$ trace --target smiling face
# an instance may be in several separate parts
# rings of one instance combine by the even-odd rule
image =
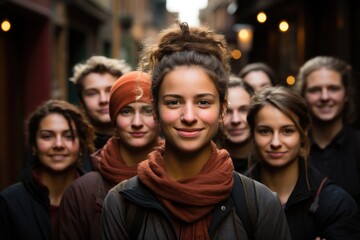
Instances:
[[[321,68],[308,75],[306,81],[305,98],[309,107],[312,116],[321,121],[325,122],[337,120],[341,121],[344,108],[344,106],[347,100],[345,88],[342,83],[341,76],[338,72],[324,68]]]
[[[242,143],[249,139],[250,133],[249,126],[246,119],[249,108],[251,98],[248,92],[241,87],[237,86],[238,87],[232,87],[228,89],[228,103],[225,121],[224,122],[224,126],[226,131],[228,135],[229,141],[233,143]]]
[[[104,74],[96,73],[90,73],[84,78],[82,83],[83,85],[82,97],[85,110],[91,121],[96,124],[110,124],[109,106],[110,92],[111,87],[116,80],[115,77],[108,73],[102,73]]]
[[[301,139],[300,134],[294,122],[278,109],[270,105],[265,105],[257,114],[255,118],[254,141],[256,150],[263,164],[275,168],[281,168],[297,163],[299,157],[301,146]]]
[[[154,120],[152,108],[150,104],[139,102],[135,102],[125,106],[125,107],[121,109],[116,119],[118,136],[120,137],[122,143],[129,148],[141,148],[151,146],[155,143],[159,134],[159,129],[158,125]]]
[[[219,94],[212,80],[201,67],[189,66],[176,67],[176,68],[167,74],[165,76],[160,87],[158,98],[158,114],[159,122],[167,144],[171,145],[178,150],[189,153],[199,151],[204,147],[209,145],[218,128],[220,117],[220,107]]]
[[[36,152],[40,162],[46,169],[49,169],[54,172],[61,172],[71,168],[76,165],[79,158],[80,150],[80,146],[79,139],[76,133],[76,128],[74,123],[72,127],[74,132],[74,136],[71,131],[67,121],[63,115],[56,113],[52,113],[43,118],[40,122],[38,130],[36,134],[36,144],[33,148]]]

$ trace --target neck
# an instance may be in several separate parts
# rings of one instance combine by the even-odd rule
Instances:
[[[92,125],[94,129],[94,131],[96,134],[107,135],[111,136],[114,132],[114,129],[112,125],[105,125],[105,124],[100,126],[95,124],[92,124]]]
[[[343,127],[343,123],[341,118],[338,118],[333,121],[326,122],[317,120],[315,119],[313,120],[313,124],[311,130],[312,137],[316,143],[317,143],[320,148],[324,148],[330,144],[330,143],[340,131],[341,131]]]
[[[176,181],[181,179],[190,178],[195,176],[199,174],[201,170],[210,157],[211,155],[211,145],[210,143],[204,147],[196,153],[191,152],[189,153],[185,153],[181,151],[167,143],[166,149],[163,157],[166,170],[170,177]]]
[[[42,170],[42,183],[47,187],[49,191],[50,205],[55,206],[59,206],[63,195],[65,191],[72,182],[74,179],[76,175],[76,168],[72,168],[72,169],[62,173],[56,174],[55,175],[52,171],[51,173],[45,170]]]
[[[126,146],[122,144],[120,146],[120,153],[122,157],[124,162],[125,162],[126,166],[131,167],[138,165],[141,161],[145,160],[148,158],[148,154],[152,151],[157,144],[156,140],[155,142],[150,145],[142,147],[143,148],[133,148]]]
[[[229,141],[226,141],[225,144],[224,148],[228,151],[231,157],[238,158],[248,158],[251,151],[251,146],[250,141],[247,140],[247,141],[240,143],[233,143]]]
[[[289,165],[280,169],[274,169],[273,167],[265,166],[263,163],[261,166],[261,175],[262,183],[268,187],[273,191],[276,192],[282,204],[286,204],[292,192],[295,187],[298,177],[299,171],[298,161],[294,161]]]

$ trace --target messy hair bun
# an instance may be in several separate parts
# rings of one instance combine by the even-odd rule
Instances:
[[[214,56],[221,62],[225,70],[229,73],[230,71],[230,67],[229,60],[231,55],[227,47],[227,44],[224,36],[215,32],[211,29],[205,26],[193,27],[189,27],[186,22],[181,23],[177,21],[177,23],[162,31],[158,34],[157,38],[153,43],[146,46],[142,54],[139,66],[143,70],[152,72],[154,69],[156,64],[159,63],[164,56],[170,55],[176,52],[185,51],[194,51],[196,52]]]

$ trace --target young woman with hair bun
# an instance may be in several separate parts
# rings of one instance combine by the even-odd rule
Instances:
[[[184,22],[169,27],[161,32],[154,44],[145,48],[140,66],[152,74],[152,93],[155,116],[160,126],[166,143],[149,154],[148,159],[138,165],[138,176],[122,182],[110,191],[104,201],[102,220],[102,239],[259,239],[290,239],[287,223],[278,198],[264,186],[242,176],[242,181],[250,181],[249,185],[252,189],[249,194],[254,197],[257,207],[246,209],[243,213],[249,213],[252,222],[242,222],[242,216],[235,207],[242,199],[234,198],[232,192],[239,190],[234,188],[235,182],[240,181],[240,175],[235,173],[231,158],[226,150],[219,150],[212,140],[225,115],[227,102],[226,96],[229,73],[229,54],[224,37],[205,27],[190,27]],[[243,225],[250,224],[253,231],[250,236]]]

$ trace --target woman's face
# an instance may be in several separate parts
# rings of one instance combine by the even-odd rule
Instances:
[[[211,140],[216,133],[218,128],[220,117],[220,110],[221,106],[219,100],[219,94],[212,80],[201,67],[191,66],[182,66],[177,68],[165,75],[159,90],[159,99],[158,104],[159,118],[159,122],[167,144],[170,144],[182,152],[191,152],[198,151],[211,142]]]
[[[248,140],[250,135],[250,129],[246,119],[249,109],[251,98],[250,94],[243,88],[239,86],[235,87],[228,88],[228,102],[226,116],[224,123],[224,126],[228,136],[229,141],[235,144],[240,144]]]
[[[140,102],[134,102],[129,104],[122,108],[117,116],[116,120],[117,126],[117,132],[123,144],[128,147],[133,148],[138,148],[147,147],[153,145],[159,135],[159,129],[158,124],[154,121],[153,112],[151,104],[144,103]]]
[[[297,162],[300,153],[301,143],[301,139],[300,134],[294,122],[279,110],[271,105],[265,105],[257,114],[255,120],[254,138],[256,149],[263,163],[271,167],[278,168],[283,168],[293,163]]]
[[[36,145],[33,150],[36,151],[38,157],[40,162],[45,168],[55,172],[60,172],[71,168],[76,165],[79,158],[80,152],[80,145],[78,135],[76,134],[77,130],[74,123],[72,126],[74,132],[74,136],[71,132],[67,121],[63,115],[56,113],[52,113],[43,118],[40,122],[38,130],[36,134]]]

